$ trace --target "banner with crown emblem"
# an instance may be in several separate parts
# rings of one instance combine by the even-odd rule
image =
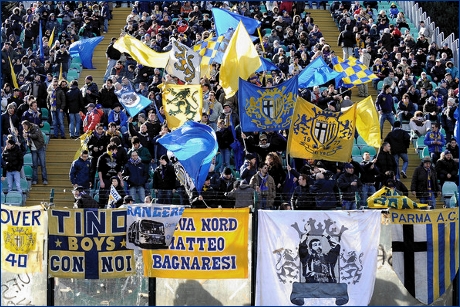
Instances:
[[[183,125],[187,120],[197,121],[201,121],[203,99],[201,85],[179,85],[166,83],[158,86],[162,91],[162,100],[168,126],[171,130],[173,130]]]
[[[381,226],[381,211],[270,211],[260,210],[259,214],[256,295],[255,306],[262,306],[266,305],[275,306],[311,305],[315,306],[334,305],[367,306],[371,300],[377,271],[377,261],[378,249]]]
[[[356,103],[344,112],[334,112],[321,109],[299,97],[296,104],[289,133],[288,142],[288,153],[293,157],[308,159],[320,159],[330,161],[348,161],[351,155],[354,138]]]
[[[201,57],[199,54],[178,41],[174,38],[172,38],[172,48],[169,54],[169,60],[165,68],[168,73],[174,75],[188,84],[199,84],[200,80],[200,69]]]
[[[1,204],[1,255],[2,259],[1,264],[3,270],[19,274],[24,273],[32,273],[41,272],[43,268],[43,261],[44,249],[47,238],[48,220],[47,214],[42,206],[18,207],[5,205]]]
[[[291,120],[297,98],[298,82],[298,78],[295,77],[276,86],[267,88],[257,86],[240,78],[238,96],[240,121],[242,130],[246,132],[253,131],[273,131],[287,129],[291,126]]]

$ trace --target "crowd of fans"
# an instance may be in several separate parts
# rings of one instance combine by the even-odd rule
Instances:
[[[175,196],[180,203],[197,207],[243,207],[252,204],[255,191],[257,208],[272,209],[290,207],[298,210],[343,208],[352,209],[366,205],[366,198],[382,186],[386,186],[406,196],[409,191],[399,179],[406,176],[410,138],[424,137],[431,156],[422,161],[421,168],[416,170],[410,189],[420,200],[434,206],[433,198],[444,181],[458,182],[458,146],[454,137],[456,121],[454,114],[458,104],[458,69],[454,66],[452,50],[445,44],[441,47],[430,41],[431,30],[421,22],[417,39],[411,36],[407,20],[394,4],[389,12],[378,11],[377,2],[332,2],[329,10],[338,27],[338,45],[343,48],[344,57],[356,56],[379,77],[371,84],[381,91],[376,100],[382,132],[384,120],[388,120],[394,128],[384,141],[374,158],[366,151],[360,163],[352,160],[335,162],[289,158],[285,155],[288,131],[258,132],[240,131],[237,96],[226,97],[219,83],[219,64],[212,63],[209,76],[201,79],[203,94],[203,114],[200,122],[211,126],[216,132],[219,151],[213,162],[202,192],[189,197],[177,179],[171,158],[158,139],[169,132],[162,105],[161,83],[184,84],[177,77],[167,74],[161,69],[138,64],[129,54],[123,54],[112,46],[118,38],[113,37],[106,51],[108,66],[100,87],[90,74],[86,76],[82,88],[75,79],[68,84],[65,77],[70,65],[69,45],[76,40],[97,36],[107,31],[112,16],[113,4],[109,2],[46,2],[36,1],[27,9],[22,3],[13,8],[10,16],[2,25],[2,146],[6,153],[9,149],[9,137],[24,152],[29,149],[34,155],[34,175],[39,164],[42,168],[43,183],[47,182],[45,161],[39,158],[37,143],[28,133],[43,126],[41,110],[48,109],[54,129],[51,138],[65,138],[64,115],[68,116],[70,138],[79,138],[84,132],[92,131],[88,137],[87,150],[72,164],[69,175],[80,206],[85,206],[81,196],[96,190],[101,208],[107,205],[111,186],[115,187],[121,197],[114,206],[122,206],[125,196],[139,202],[152,199],[158,203],[172,203]],[[317,57],[321,57],[330,65],[335,54],[315,23],[311,2],[268,1],[264,2],[190,1],[158,2],[136,2],[128,4],[133,8],[120,35],[132,35],[157,52],[170,51],[172,37],[191,47],[215,34],[211,8],[216,7],[259,20],[261,24],[261,39],[254,43],[260,55],[271,60],[279,69],[251,75],[248,81],[258,86],[275,86],[296,75]],[[299,89],[299,95],[323,109],[336,112],[353,104],[350,89],[335,87],[333,81],[321,87]],[[153,102],[133,118],[127,115],[114,92],[124,88],[134,90]],[[358,87],[359,96],[368,96],[367,84]],[[13,88],[11,68],[15,73],[19,88]],[[243,151],[232,150],[234,142],[238,142]],[[38,41],[40,25],[43,33],[43,44]],[[406,124],[410,126],[411,135],[401,128]],[[85,196],[89,207],[96,205]],[[403,158],[403,167],[399,170],[399,158]],[[47,47],[54,30],[54,41]],[[36,184],[38,179],[35,174],[32,184]],[[58,80],[61,69],[63,78]],[[44,54],[40,55],[40,43]]]

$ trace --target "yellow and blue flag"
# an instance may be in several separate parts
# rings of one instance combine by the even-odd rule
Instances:
[[[225,33],[230,29],[236,29],[241,21],[244,25],[248,33],[252,34],[261,26],[261,22],[255,19],[241,15],[233,13],[223,9],[217,8],[212,9],[213,18],[215,22],[215,26],[217,35],[219,36]]]
[[[299,97],[298,97],[289,132],[287,153],[294,157],[306,159],[319,159],[329,161],[348,161],[351,155],[354,138],[356,103],[344,112],[335,112],[323,110]]]
[[[233,34],[235,30],[229,30],[222,35],[215,37],[211,37],[207,39],[199,44],[193,46],[193,51],[198,52],[201,57],[201,76],[209,75],[209,67],[212,63],[216,63],[221,64],[222,62],[223,56]]]
[[[147,46],[141,41],[129,35],[125,35],[119,38],[114,44],[113,46],[121,52],[126,52],[138,63],[148,67],[165,68],[169,59],[169,52],[160,53],[153,50]]]
[[[241,21],[231,39],[223,57],[223,59],[220,71],[220,81],[227,98],[228,98],[234,95],[238,89],[239,77],[245,80],[261,66],[261,62],[259,56],[251,39],[242,22]]]
[[[354,57],[350,57],[346,60],[342,60],[339,56],[332,58],[332,62],[334,70],[338,72],[344,72],[343,76],[338,76],[336,79],[336,85],[341,86],[348,87],[352,87],[358,85],[367,83],[373,80],[378,78],[369,68]]]
[[[242,131],[248,132],[253,131],[274,131],[288,129],[291,124],[291,120],[297,98],[297,93],[298,89],[296,76],[274,87],[265,88],[254,85],[252,83],[239,79],[239,87],[238,96],[240,123]]]
[[[397,276],[410,294],[425,305],[429,305],[445,293],[450,286],[458,271],[459,265],[459,244],[458,240],[459,228],[458,218],[459,214],[459,207],[452,208],[431,210],[396,210],[390,209],[390,215],[392,239],[392,266]]]
[[[71,44],[69,48],[69,52],[72,56],[77,54],[81,59],[82,64],[84,69],[94,69],[92,62],[93,55],[95,47],[102,41],[104,37],[100,36],[81,40],[75,42]]]
[[[300,88],[304,88],[323,85],[327,82],[332,79],[336,79],[342,75],[342,73],[335,71],[329,67],[322,57],[319,57],[315,59],[299,73],[298,77],[299,79],[298,83]]]
[[[172,152],[190,177],[198,192],[201,191],[204,183],[209,171],[213,157],[216,155],[218,147],[215,131],[210,126],[204,125],[194,121],[189,120],[177,129],[171,132],[166,134],[157,141],[171,152]]]
[[[120,200],[122,198],[116,189],[113,185],[111,185],[110,190],[108,202],[107,207],[109,208],[113,208],[114,204]]]
[[[142,95],[137,94],[134,90],[125,90],[121,89],[123,90],[115,91],[119,101],[123,106],[132,118],[136,115],[141,111],[151,104],[151,101],[146,97]]]
[[[371,96],[370,96],[357,103],[356,112],[356,128],[359,134],[369,146],[379,148],[381,143],[381,134],[380,130],[379,117]]]
[[[172,130],[178,128],[186,122],[190,120],[195,121],[201,121],[202,107],[203,102],[201,85],[179,85],[166,83],[157,86],[162,89],[162,100],[168,126]]]
[[[19,86],[17,80],[16,73],[14,72],[14,68],[10,57],[8,57],[9,61],[10,68],[11,72],[11,77],[14,88],[19,88]]]

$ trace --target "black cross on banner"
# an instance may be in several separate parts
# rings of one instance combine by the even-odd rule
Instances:
[[[404,262],[404,285],[411,295],[415,297],[415,267],[414,252],[427,252],[427,242],[414,242],[414,225],[405,224],[402,226],[403,232],[403,241],[392,241],[392,252],[403,252]]]

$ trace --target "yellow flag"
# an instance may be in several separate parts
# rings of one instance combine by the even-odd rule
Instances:
[[[354,140],[356,104],[344,112],[333,112],[321,109],[298,96],[289,133],[288,142],[288,153],[293,157],[308,159],[320,159],[330,161],[347,161],[350,159]]]
[[[54,41],[55,27],[54,27],[49,39],[48,43],[48,47],[50,47],[51,48],[53,44]]]
[[[399,195],[393,191],[389,188],[384,186],[379,190],[375,192],[372,196],[368,197],[367,201],[368,207],[376,209],[381,208],[391,208],[399,210],[408,209],[424,208],[428,207],[428,204],[420,204],[416,203],[406,196]]]
[[[356,114],[356,128],[359,134],[369,146],[372,146],[377,148],[380,147],[381,139],[381,135],[379,121],[379,117],[371,96],[370,96],[357,103]]]
[[[63,79],[62,70],[62,62],[60,65],[59,80],[62,80]]]
[[[233,35],[223,56],[220,72],[220,81],[227,98],[233,96],[238,89],[239,77],[245,80],[261,66],[261,61],[253,43],[242,22],[240,21],[236,30]]]
[[[10,66],[11,74],[12,81],[14,88],[19,88],[17,81],[17,79],[16,74],[15,74],[13,65],[11,61],[11,59],[12,58],[8,57]]]
[[[147,46],[139,40],[129,35],[124,35],[126,36],[121,37],[114,43],[114,47],[121,52],[125,52],[131,55],[131,57],[139,63],[145,66],[152,67],[165,68],[169,59],[169,52],[159,53],[153,50]]]
[[[181,126],[188,120],[197,121],[201,120],[202,110],[202,92],[201,85],[186,85],[164,84],[157,86],[162,89],[163,94],[162,98],[167,122],[170,129],[173,130]]]

